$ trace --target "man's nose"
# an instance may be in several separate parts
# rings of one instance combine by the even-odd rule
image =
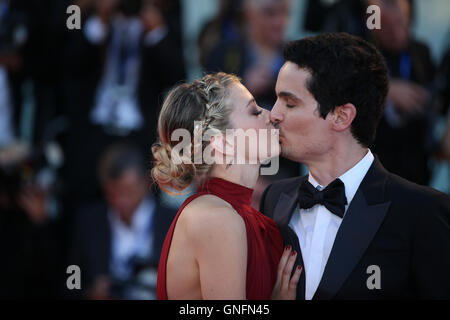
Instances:
[[[278,103],[275,103],[270,113],[270,120],[273,125],[279,124],[279,123],[283,121],[283,115],[280,111],[279,108]]]

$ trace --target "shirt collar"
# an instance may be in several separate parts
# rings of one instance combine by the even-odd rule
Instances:
[[[143,232],[148,224],[148,222],[152,217],[155,206],[153,199],[146,197],[141,202],[135,211],[132,218],[131,225],[129,226],[124,223],[119,217],[118,213],[114,209],[110,208],[110,216],[113,229],[136,233]]]
[[[348,204],[350,204],[360,185],[363,179],[367,173],[374,160],[374,157],[369,148],[367,154],[355,165],[350,169],[340,176],[339,179],[344,183],[345,187],[345,192]],[[315,188],[320,187],[319,189],[324,187],[322,186],[309,174],[308,180]]]

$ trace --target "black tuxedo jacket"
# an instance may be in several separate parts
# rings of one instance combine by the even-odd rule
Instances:
[[[313,299],[412,299],[416,298],[435,299],[450,299],[450,197],[432,189],[414,184],[386,171],[376,157],[348,208],[337,234],[320,283]],[[288,225],[292,215],[297,207],[298,186],[308,176],[303,176],[279,181],[272,184],[265,190],[261,200],[260,211],[275,220],[278,225],[285,244],[290,244],[299,253],[296,264],[304,265],[297,235]],[[368,267],[373,265],[378,266],[380,271],[381,289],[369,289],[367,283],[373,273]],[[297,299],[305,299],[305,271],[303,271],[297,288]]]

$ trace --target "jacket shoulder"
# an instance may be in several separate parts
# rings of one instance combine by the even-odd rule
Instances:
[[[413,182],[407,180],[395,174],[390,173],[387,182],[387,190],[388,198],[391,198],[391,200],[406,200],[412,205],[427,205],[435,203],[444,202],[450,203],[450,199],[449,196],[437,190],[430,187],[417,184]]]
[[[271,183],[265,190],[261,198],[260,205],[260,212],[272,218],[272,213],[282,192],[288,193],[294,191],[307,176],[299,176],[301,177],[296,177],[284,179]]]
[[[386,184],[386,199],[391,201],[391,205],[394,211],[408,216],[408,220],[415,221],[416,226],[420,225],[425,226],[443,222],[450,226],[450,200],[449,196],[433,188],[416,184],[391,173]]]

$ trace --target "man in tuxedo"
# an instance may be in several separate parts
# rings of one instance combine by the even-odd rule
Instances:
[[[276,86],[277,101],[271,112],[271,121],[279,129],[282,156],[305,164],[309,170],[309,175],[278,181],[268,186],[262,197],[260,211],[276,221],[286,243],[299,253],[295,265],[303,265],[303,271],[297,289],[297,299],[412,299],[417,298],[450,299],[450,197],[432,189],[417,185],[388,172],[369,148],[375,137],[377,125],[382,115],[388,88],[388,74],[383,58],[374,46],[359,38],[345,33],[331,33],[292,42],[284,48],[285,63],[279,74]]]
[[[138,149],[127,144],[117,144],[110,147],[102,156],[99,168],[99,175],[106,199],[83,207],[74,224],[71,251],[68,263],[78,265],[82,271],[80,297],[91,299],[119,298],[128,299],[156,299],[156,272],[164,239],[176,212],[172,209],[165,207],[154,194],[149,193],[148,179],[144,160]]]

